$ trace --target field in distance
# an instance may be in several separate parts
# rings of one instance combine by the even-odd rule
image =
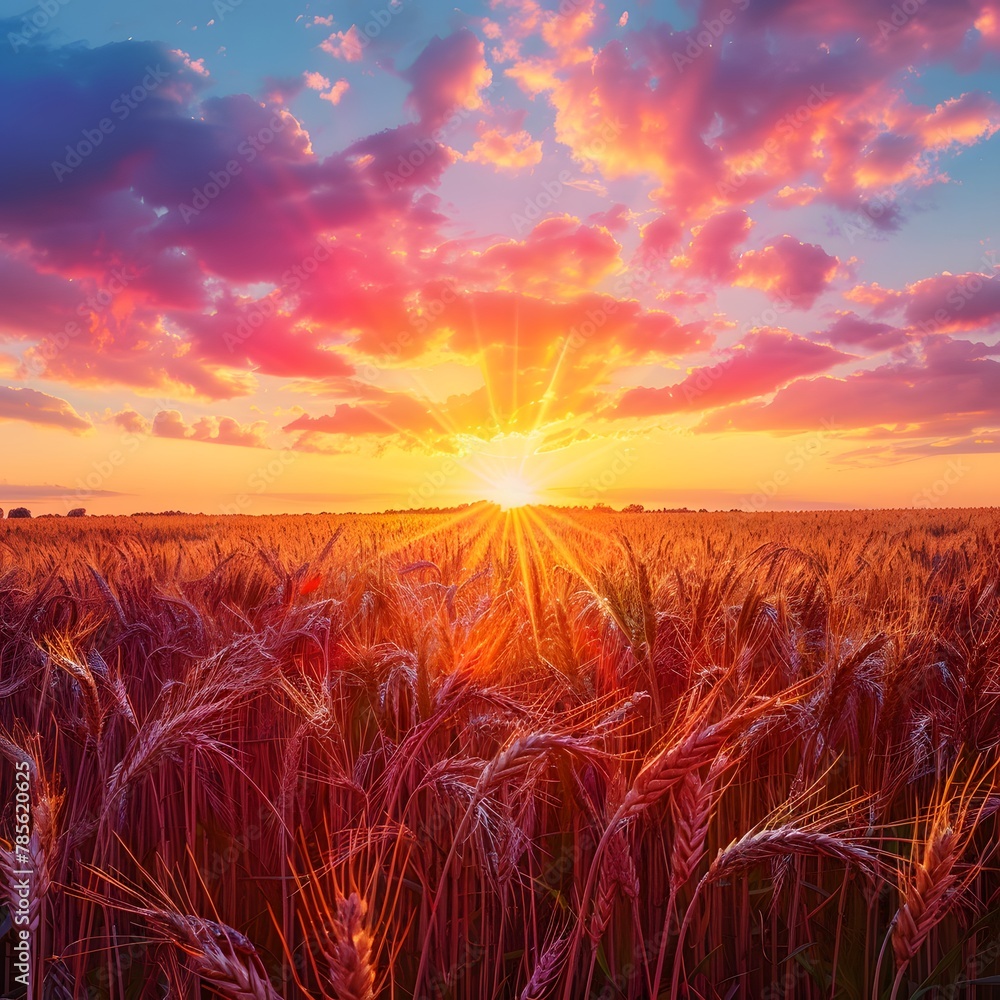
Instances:
[[[949,996],[1000,981],[1000,788],[995,776],[1000,725],[1000,515],[998,510],[772,513],[628,514],[475,505],[459,512],[366,515],[105,517],[0,522],[0,878],[6,890],[0,940],[8,955],[0,987],[17,996],[19,957],[27,954],[35,986],[55,998],[197,996],[199,986],[224,997],[437,998],[860,997]],[[29,797],[31,838],[19,843],[18,794]]]

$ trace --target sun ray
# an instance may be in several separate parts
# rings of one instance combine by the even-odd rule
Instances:
[[[568,517],[547,512],[543,513],[540,509],[534,509],[528,508],[525,513],[537,526],[538,530],[542,532],[554,548],[570,567],[585,583],[588,589],[596,593],[596,585],[579,559],[567,546],[565,542],[549,525],[546,520],[546,514],[557,520],[570,525],[575,529],[579,530],[581,526]]]

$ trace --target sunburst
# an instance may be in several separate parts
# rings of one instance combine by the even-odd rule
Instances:
[[[506,473],[487,483],[484,492],[484,499],[497,504],[504,510],[509,510],[540,503],[540,496],[538,488],[520,473]]]

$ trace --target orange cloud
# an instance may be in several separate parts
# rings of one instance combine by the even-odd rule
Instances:
[[[566,297],[592,288],[621,267],[621,247],[610,233],[602,227],[582,225],[580,220],[570,216],[561,216],[548,219],[538,224],[523,241],[512,241],[496,244],[483,253],[481,262],[488,271],[497,275],[499,287],[556,297]]]
[[[542,144],[540,140],[534,140],[529,132],[522,130],[512,133],[506,133],[497,128],[483,130],[476,142],[465,158],[468,161],[492,166],[499,170],[511,173],[516,173],[534,166],[542,161]]]

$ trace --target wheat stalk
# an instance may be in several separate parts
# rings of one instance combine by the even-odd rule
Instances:
[[[550,995],[551,990],[560,972],[568,940],[564,937],[559,937],[548,946],[538,959],[533,970],[531,977],[519,996],[519,1000],[543,1000]]]
[[[686,932],[695,909],[694,904],[703,889],[713,882],[744,872],[773,858],[791,855],[822,855],[855,865],[868,874],[876,868],[876,858],[869,850],[847,839],[815,829],[791,824],[786,825],[749,832],[720,851],[699,883],[686,913],[679,932],[674,961],[671,996],[677,996],[681,967],[681,958]]]
[[[912,873],[900,872],[899,879],[900,906],[892,923],[891,942],[897,971],[891,995],[895,997],[907,969],[931,933],[976,876],[984,863],[984,857],[967,866],[961,863],[978,823],[993,810],[989,795],[975,804],[979,789],[994,771],[992,767],[981,777],[977,777],[975,768],[963,787],[953,796],[951,791],[955,781],[954,770],[940,791],[938,805],[932,809],[926,836],[922,844],[914,841],[914,855]]]
[[[281,996],[273,987],[255,947],[244,935],[232,928],[213,920],[163,909],[141,909],[136,911],[155,929],[159,931],[185,953],[192,971],[220,995],[231,1000],[281,1000]]]
[[[610,839],[603,857],[595,900],[594,910],[588,932],[591,939],[595,944],[603,936],[611,917],[618,892],[620,891],[628,898],[634,900],[639,896],[639,881],[634,862],[626,838],[621,830],[617,830]]]
[[[328,931],[323,937],[321,946],[328,964],[330,982],[337,1000],[374,1000],[375,971],[372,953],[373,939],[364,924],[364,918],[367,908],[357,892],[352,892],[347,898],[338,895],[335,912],[332,917]]]
[[[672,891],[676,891],[688,881],[704,855],[709,824],[715,803],[717,775],[728,765],[725,757],[719,757],[712,765],[706,778],[702,779],[696,771],[687,775],[677,788],[672,803],[672,813],[674,821],[674,838],[671,848],[670,877]]]

